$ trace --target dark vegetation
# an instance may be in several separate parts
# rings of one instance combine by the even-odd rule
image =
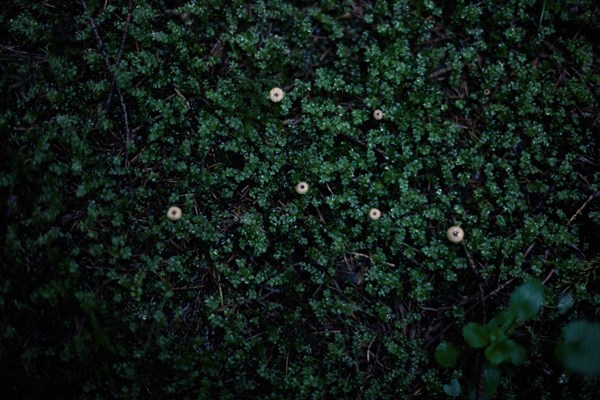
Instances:
[[[574,320],[600,321],[600,279],[599,64],[600,10],[594,0],[454,2],[414,1],[126,1],[6,0],[0,6],[0,152],[1,258],[0,281],[0,390],[2,399],[58,398],[441,398],[462,388],[459,397],[493,397],[483,386],[498,371],[497,398],[590,399],[598,393],[599,379],[565,367],[554,354],[565,326]],[[486,367],[484,349],[493,345],[490,330],[508,304],[515,311],[514,289],[529,281],[543,284],[543,305],[523,323],[504,326],[519,365]],[[435,355],[440,343],[461,345],[460,354],[444,353],[442,368]],[[456,245],[446,240],[446,229],[461,225],[466,238]],[[277,104],[268,99],[272,87],[282,87],[286,97]],[[165,213],[174,204],[184,211],[181,219],[171,222]],[[307,194],[296,194],[295,185],[304,180],[311,186]],[[368,219],[372,207],[382,210],[380,220]],[[375,108],[384,111],[381,121],[371,117]]]

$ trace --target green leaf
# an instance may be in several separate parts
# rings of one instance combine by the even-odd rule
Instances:
[[[565,312],[574,305],[574,297],[572,293],[570,292],[563,292],[560,296],[557,306],[558,309],[561,314]]]
[[[513,309],[509,308],[509,309],[501,311],[490,321],[489,325],[498,327],[505,331],[511,326],[516,317],[516,313]]]
[[[486,397],[490,397],[494,395],[499,385],[500,381],[500,370],[497,366],[488,364],[486,364],[484,368],[483,379],[483,390]]]
[[[488,330],[488,335],[490,343],[495,343],[500,342],[506,339],[507,339],[504,329],[493,325],[491,325],[487,328]]]
[[[600,376],[600,324],[586,321],[572,321],[564,329],[564,340],[557,345],[555,355],[563,365],[565,367],[583,375],[596,376]]]
[[[516,365],[520,365],[526,358],[526,351],[522,346],[510,339],[493,344],[485,349],[485,356],[491,364],[496,365],[505,362],[510,362]]]
[[[462,330],[464,340],[472,347],[475,348],[482,348],[486,346],[489,342],[488,332],[486,327],[478,323],[471,322],[464,326]]]
[[[533,318],[538,312],[541,306],[543,299],[543,287],[540,281],[534,280],[525,283],[518,287],[512,294],[510,298],[510,307],[517,315],[517,319],[520,321],[524,321]]]
[[[461,392],[461,388],[459,383],[457,379],[453,379],[450,383],[451,384],[447,384],[443,385],[443,391],[448,395],[452,397],[457,397],[459,396]]]
[[[451,368],[455,367],[457,358],[459,354],[459,352],[455,346],[451,343],[445,341],[440,343],[436,349],[435,356],[436,360],[441,366]]]

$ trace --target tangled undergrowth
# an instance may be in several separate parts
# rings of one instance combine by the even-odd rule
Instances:
[[[593,0],[466,2],[406,1],[125,1],[7,0],[0,7],[1,164],[0,362],[3,398],[365,398],[441,398],[448,395],[485,397],[483,352],[471,352],[450,369],[439,366],[435,354],[440,343],[460,343],[466,325],[487,326],[521,284],[533,279],[543,283],[544,303],[532,319],[510,331],[510,340],[527,352],[520,365],[501,369],[496,398],[592,399],[599,380],[565,368],[553,354],[565,326],[575,320],[599,321],[600,179],[598,150],[600,9]],[[449,227],[459,227],[454,240],[447,237]],[[469,395],[466,383],[474,375],[474,387]]]

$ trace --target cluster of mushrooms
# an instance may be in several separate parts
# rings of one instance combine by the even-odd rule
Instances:
[[[464,230],[458,226],[452,226],[447,230],[446,235],[448,240],[453,243],[460,243],[464,238]],[[270,90],[269,95],[270,100],[275,103],[282,101],[284,97],[284,93],[282,89],[278,87],[275,87]],[[182,209],[176,206],[171,206],[167,212],[167,218],[172,221],[178,221],[182,216]],[[303,195],[307,193],[309,189],[309,183],[302,181],[297,184],[295,189],[298,194]],[[382,215],[380,210],[376,208],[371,208],[368,213],[369,218],[372,220],[376,220],[380,219]],[[383,111],[377,108],[373,113],[373,118],[376,120],[383,120]]]

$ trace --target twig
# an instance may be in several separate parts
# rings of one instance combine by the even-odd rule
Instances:
[[[195,285],[193,286],[189,286],[177,287],[171,289],[174,291],[179,291],[196,290],[204,287],[204,285]]]
[[[546,284],[547,281],[551,278],[555,271],[555,269],[551,269],[550,271],[542,282],[542,284]]]
[[[475,265],[475,263],[468,250],[466,246],[464,246],[464,249],[472,269],[479,279],[480,281],[478,284],[480,295],[480,300],[482,307],[483,324],[487,322],[486,307],[486,299],[483,287],[481,282],[482,278],[480,274]],[[484,371],[484,365],[480,365],[480,370],[479,379],[476,392],[476,399],[481,400],[483,397]]]
[[[569,226],[582,211],[591,201],[595,196],[600,195],[600,192],[596,192],[589,196],[589,197],[584,203],[569,220],[567,224]]]
[[[128,8],[128,12],[125,24],[125,28],[122,36],[121,43],[116,59],[115,64],[117,68],[120,63],[122,56],[124,48],[125,41],[127,36],[130,23],[132,15],[132,0],[129,0]]]
[[[368,255],[362,253],[352,252],[348,253],[358,257],[368,258],[372,263],[372,257]],[[395,264],[384,261],[383,262],[383,263],[391,267],[395,267]]]
[[[480,364],[480,372],[478,385],[477,389],[476,398],[478,400],[482,400],[484,397],[484,385],[485,367],[485,363]],[[481,359],[481,351],[479,354],[479,359]]]
[[[468,250],[466,246],[463,246],[470,265],[473,270],[473,271],[477,277],[481,280],[483,280],[483,279],[476,267],[475,263]],[[477,285],[479,286],[480,296],[482,306],[483,314],[483,322],[485,323],[487,318],[486,315],[486,311],[485,296],[484,291],[482,286],[482,282]]]
[[[433,79],[437,78],[437,77],[453,70],[453,68],[451,67],[443,67],[439,69],[430,74],[429,77]]]
[[[185,101],[188,108],[189,109],[191,110],[191,106],[189,102],[185,96],[175,87],[174,89],[179,97],[180,97]]]
[[[122,93],[117,83],[116,85],[116,80],[114,72],[113,67],[110,63],[105,45],[100,35],[95,22],[91,16],[88,18],[91,25],[99,46],[105,63],[109,74],[112,81],[116,88],[117,93],[119,97],[124,120],[125,125],[126,137],[126,143],[128,146],[132,139],[132,135],[129,126],[129,120],[127,110]],[[85,0],[81,0],[83,6],[85,11],[87,11],[87,4]]]
[[[127,36],[130,23],[132,15],[132,0],[130,0],[128,7],[128,12],[125,24],[125,28],[122,36],[121,43],[115,62],[115,68],[119,67],[123,52],[126,38]],[[112,97],[116,84],[114,80],[110,88],[108,98],[106,102],[106,108],[109,107],[112,100]]]
[[[543,19],[544,19],[546,8],[546,0],[543,1],[542,9],[539,20],[538,25],[538,33],[540,32],[542,24]]]

